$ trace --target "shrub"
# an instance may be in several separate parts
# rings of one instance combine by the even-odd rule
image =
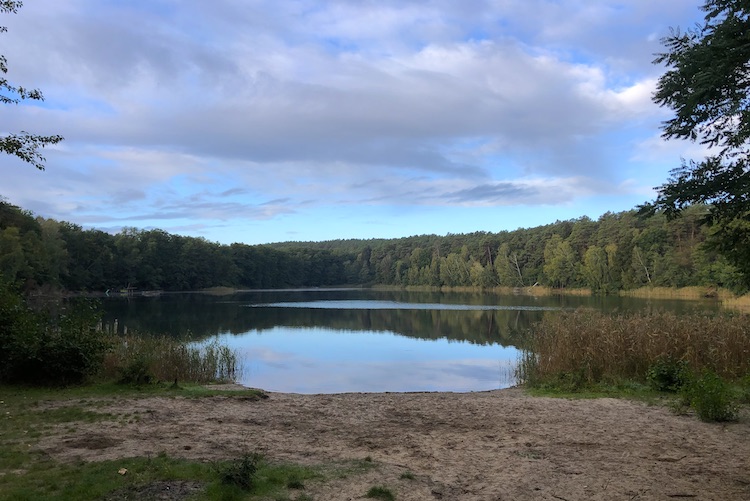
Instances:
[[[701,420],[718,422],[735,420],[739,409],[731,387],[725,380],[712,371],[705,371],[702,375],[685,386],[684,395]]]
[[[250,491],[253,487],[255,482],[255,478],[261,458],[260,455],[254,453],[252,454],[244,454],[240,459],[218,468],[218,473],[222,483],[238,487],[246,491]]]
[[[646,378],[651,388],[657,391],[670,392],[677,392],[685,385],[689,382],[691,374],[687,361],[683,360],[676,360],[669,356],[662,356],[654,363],[649,367]]]
[[[138,354],[125,366],[120,368],[120,376],[117,382],[120,384],[126,384],[139,386],[149,384],[154,380],[154,378],[150,371],[149,362],[145,356],[146,355]]]
[[[366,499],[367,498],[379,499],[385,501],[394,501],[395,497],[391,491],[388,488],[380,486],[372,486],[365,495]]]
[[[35,311],[30,308],[25,299],[8,284],[0,284],[0,381],[33,384],[75,384],[83,382],[85,378],[96,373],[101,366],[108,344],[103,333],[96,329],[100,319],[98,307],[95,303],[85,300],[75,300],[62,303],[59,310],[54,313],[47,309]]]

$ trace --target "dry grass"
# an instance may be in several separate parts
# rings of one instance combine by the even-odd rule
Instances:
[[[695,300],[709,298],[713,298],[723,300],[733,298],[734,294],[727,290],[713,287],[708,287],[693,286],[680,288],[666,287],[643,287],[636,289],[619,291],[619,295],[621,296],[650,299],[684,299]]]
[[[722,305],[724,308],[734,310],[745,313],[750,313],[750,293],[740,297],[733,297],[722,300]]]
[[[565,312],[546,315],[531,333],[530,350],[524,357],[519,368],[519,375],[522,380],[532,383],[545,381],[563,376],[575,378],[580,384],[627,380],[644,381],[650,366],[661,359],[685,360],[693,371],[698,372],[709,369],[730,380],[736,380],[750,374],[750,315],[712,316],[694,313],[678,315],[666,312],[610,315],[591,310],[580,309],[574,312]]]
[[[132,378],[137,379],[142,376],[146,380],[191,382],[198,383],[221,382],[235,382],[241,371],[236,354],[229,348],[216,342],[203,345],[188,343],[165,337],[147,337],[129,336],[113,339],[113,348],[106,356],[102,375],[106,378],[120,378],[128,372]]]

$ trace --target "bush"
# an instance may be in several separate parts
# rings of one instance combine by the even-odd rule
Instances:
[[[694,380],[684,387],[684,395],[701,420],[713,422],[730,421],[735,420],[739,409],[731,386],[713,371],[705,371],[702,375]]]
[[[75,384],[83,382],[87,377],[96,373],[101,365],[108,346],[104,334],[97,329],[100,318],[97,304],[83,300],[76,300],[63,303],[59,311],[54,313],[47,309],[33,311],[23,297],[8,284],[0,284],[0,381],[33,384]]]
[[[154,379],[149,366],[149,362],[144,355],[138,354],[124,367],[120,368],[120,375],[117,381],[120,384],[135,385],[137,386],[150,384]]]
[[[690,381],[691,373],[687,361],[683,360],[676,360],[669,356],[661,357],[648,368],[646,380],[651,388],[657,391],[668,392],[677,392]]]
[[[224,484],[238,487],[243,490],[250,491],[253,487],[255,482],[255,478],[261,458],[259,454],[245,454],[240,459],[218,468],[218,473],[221,480]]]
[[[387,487],[379,486],[372,486],[365,495],[366,499],[367,498],[379,499],[383,501],[394,501],[395,497],[391,491]]]

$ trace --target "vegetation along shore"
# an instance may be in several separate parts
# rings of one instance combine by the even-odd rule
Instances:
[[[662,126],[663,137],[700,141],[709,156],[698,162],[686,160],[658,190],[657,199],[637,209],[510,231],[382,239],[223,245],[154,229],[127,228],[115,234],[38,216],[0,200],[0,500],[353,500],[640,500],[655,499],[748,500],[750,491],[750,316],[740,311],[750,304],[750,253],[748,50],[745,36],[750,27],[748,2],[709,0],[704,3],[705,24],[687,32],[672,31],[656,60],[668,68],[657,83],[653,101],[675,112]],[[605,313],[588,309],[548,311],[519,338],[521,353],[515,371],[516,388],[474,393],[358,393],[305,395],[268,392],[236,385],[242,366],[228,346],[160,336],[117,335],[102,329],[99,308],[85,293],[149,291],[157,302],[162,291],[341,286],[460,288],[540,294],[560,293],[711,297],[732,308],[719,313],[646,311]],[[23,133],[0,136],[1,150],[43,170],[40,148],[62,142],[62,137]],[[3,78],[4,104],[43,99],[40,91],[16,87]],[[23,2],[2,2],[2,13],[15,13]]]

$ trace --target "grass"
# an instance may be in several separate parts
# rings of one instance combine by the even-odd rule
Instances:
[[[394,501],[395,497],[391,490],[386,487],[382,486],[372,486],[365,495],[366,499],[367,498],[377,499],[385,501]]]
[[[186,381],[198,383],[223,382],[231,382],[236,381],[241,371],[236,353],[226,346],[215,342],[202,345],[192,344],[166,337],[127,336],[113,339],[111,350],[106,354],[101,376],[106,379],[118,379],[124,383],[143,384],[158,381]]]
[[[610,315],[591,310],[580,309],[573,312],[556,312],[545,316],[531,331],[529,351],[524,354],[519,367],[520,380],[536,385],[557,380],[573,389],[595,383],[609,383],[626,380],[644,382],[650,367],[664,357],[685,361],[693,372],[712,370],[727,380],[737,380],[750,373],[750,315],[712,316],[694,313],[678,315],[665,312]]]
[[[643,287],[636,289],[619,291],[619,295],[629,297],[657,299],[685,299],[694,300],[708,298],[717,298],[721,300],[728,299],[735,296],[731,292],[725,289],[710,287],[691,286],[678,288],[674,287]]]
[[[602,396],[636,398],[650,402],[673,400],[676,393],[703,419],[711,421],[729,420],[737,415],[737,404],[747,392],[745,382],[750,380],[750,316],[740,315],[710,316],[696,313],[679,315],[664,312],[610,315],[590,310],[578,310],[547,315],[532,330],[529,337],[529,348],[523,351],[517,367],[517,380],[527,386],[533,394],[590,398]]]
[[[261,398],[262,392],[251,390],[226,392],[195,385],[186,385],[176,388],[168,384],[135,387],[104,383],[82,387],[50,389],[16,386],[0,386],[0,501],[33,500],[79,500],[108,499],[154,499],[146,493],[169,487],[173,490],[187,486],[196,491],[194,499],[220,500],[245,499],[298,499],[306,481],[324,478],[324,468],[272,463],[258,457],[250,491],[222,481],[222,472],[230,470],[242,459],[212,463],[175,458],[162,454],[152,457],[125,458],[114,461],[61,463],[38,451],[35,446],[43,436],[67,430],[74,431],[79,424],[94,422],[116,422],[137,419],[136,415],[125,414],[119,415],[97,411],[100,407],[105,411],[108,403],[123,398],[149,397],[154,395],[196,398],[214,395]]]
[[[269,496],[279,497],[288,495],[287,485],[290,479],[308,479],[321,477],[314,468],[291,465],[260,462],[249,487],[224,482],[219,472],[224,468],[232,468],[233,462],[229,461],[211,464],[169,457],[164,454],[149,458],[130,458],[92,463],[62,464],[47,460],[37,462],[21,472],[11,472],[0,476],[0,500],[92,500],[119,495],[113,499],[140,499],[143,492],[158,482],[168,483],[187,482],[195,486],[197,498],[211,500],[268,499]]]
[[[722,300],[722,306],[725,308],[745,313],[750,313],[750,294],[747,294],[739,297],[735,297],[727,298]]]

